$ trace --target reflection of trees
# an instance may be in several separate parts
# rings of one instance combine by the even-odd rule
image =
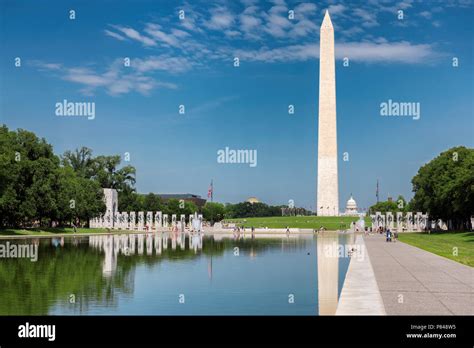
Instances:
[[[222,256],[226,250],[231,250],[235,247],[239,248],[240,255],[249,255],[262,254],[271,249],[279,248],[283,251],[302,249],[311,241],[307,239],[291,238],[239,239],[225,238],[215,241],[212,236],[203,240],[202,249],[195,250],[189,247],[189,239],[187,235],[184,249],[178,246],[174,251],[171,247],[170,233],[164,239],[169,248],[161,248],[161,255],[153,246],[153,253],[148,255],[146,247],[142,254],[138,254],[138,248],[134,248],[134,252],[128,254],[121,250],[113,249],[116,265],[111,274],[103,274],[105,254],[103,248],[90,246],[86,236],[67,240],[63,247],[53,247],[50,239],[43,240],[39,246],[38,262],[32,262],[28,259],[0,259],[0,315],[47,315],[53,306],[57,305],[69,312],[77,314],[86,313],[90,305],[99,304],[109,307],[116,305],[118,293],[132,294],[134,287],[134,269],[141,264],[152,266],[164,261],[175,261],[195,259],[203,255],[215,257]],[[156,237],[163,238],[162,234],[155,234],[153,239],[144,238],[145,246]],[[75,295],[75,304],[68,303],[71,294]]]
[[[82,310],[86,310],[91,302],[103,302],[108,306],[113,304],[115,297],[115,291],[119,290],[130,294],[133,290],[133,276],[119,268],[112,279],[105,279],[102,274],[103,255],[98,251],[88,248],[88,244],[82,243],[77,244],[65,243],[64,248],[56,248],[47,243],[41,242],[39,248],[39,256],[37,262],[32,262],[28,259],[4,259],[0,261],[0,315],[47,315],[51,307],[58,302],[78,313]],[[70,304],[69,299],[71,294],[75,295],[75,304]]]

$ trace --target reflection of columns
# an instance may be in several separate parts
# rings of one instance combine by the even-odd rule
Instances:
[[[163,233],[162,238],[162,244],[163,250],[167,250],[168,242],[168,233]]]
[[[161,234],[157,234],[159,233],[155,234],[155,246],[156,254],[159,255],[162,253],[162,238]]]
[[[139,234],[137,235],[138,241],[138,254],[141,255],[143,254],[144,246],[144,238],[143,234]]]
[[[153,247],[153,235],[151,234],[147,234],[146,239],[146,251],[147,255],[152,255]]]
[[[129,235],[130,250],[130,254],[135,254],[135,247],[136,243],[135,238],[136,240],[136,236],[135,234],[131,234],[132,235]]]
[[[181,250],[185,250],[185,233],[181,233],[180,236],[180,241],[179,246]]]
[[[318,293],[319,315],[334,315],[337,309],[338,291],[338,234],[326,233],[323,235],[318,233],[317,240],[317,255],[318,277]]]
[[[176,250],[176,246],[177,234],[173,233],[172,235],[171,242],[172,246],[172,250]]]
[[[105,276],[111,276],[115,272],[117,264],[117,258],[115,253],[114,252],[114,241],[113,236],[104,236],[103,245],[105,256],[102,269],[104,277]]]

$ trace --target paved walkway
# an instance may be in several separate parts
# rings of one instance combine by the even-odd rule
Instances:
[[[337,308],[336,315],[386,315],[382,298],[378,288],[376,280],[363,238],[361,235],[357,235],[355,242],[357,250],[351,258],[350,262]]]
[[[474,315],[474,268],[456,262],[401,242],[386,243],[383,235],[370,235],[364,237],[377,282],[385,307],[386,313],[390,315]]]

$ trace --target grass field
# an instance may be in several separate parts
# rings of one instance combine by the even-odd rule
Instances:
[[[50,235],[52,236],[58,234],[74,234],[74,233],[72,228],[34,228],[30,229],[4,229],[0,230],[0,236],[12,236],[33,235]],[[77,228],[76,234],[93,233],[104,233],[109,232],[105,229],[97,228]]]
[[[332,230],[349,229],[351,221],[357,221],[359,217],[329,217],[307,216],[286,216],[282,217],[264,217],[250,218],[228,219],[224,221],[238,224],[240,226],[251,227],[286,228],[286,227],[295,228],[318,229],[322,226],[328,230]],[[366,226],[370,226],[370,218],[366,218],[365,221]]]
[[[474,267],[474,232],[441,232],[437,233],[413,233],[399,234],[399,240],[406,243],[441,256],[451,259],[460,263]],[[457,247],[457,256],[455,252],[456,249]]]

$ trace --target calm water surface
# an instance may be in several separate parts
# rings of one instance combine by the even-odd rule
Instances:
[[[0,244],[38,244],[38,258],[36,263],[24,258],[0,258],[0,315],[41,315],[45,314],[88,315],[210,315],[217,314],[232,315],[236,314],[253,315],[305,315],[334,314],[350,259],[344,256],[328,257],[321,252],[326,245],[348,245],[351,241],[351,235],[340,234],[285,236],[257,236],[254,240],[248,236],[237,238],[219,235],[209,236],[166,233],[151,233],[128,235],[101,235],[89,237],[74,237],[19,240],[0,240]]]

